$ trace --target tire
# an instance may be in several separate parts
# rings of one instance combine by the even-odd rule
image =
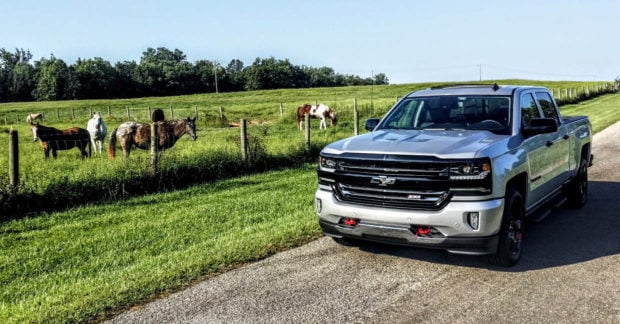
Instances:
[[[525,211],[523,198],[521,193],[510,186],[506,193],[505,202],[500,231],[498,247],[496,252],[487,256],[488,261],[492,264],[505,267],[510,267],[516,264],[519,260],[521,256],[525,221]]]
[[[572,208],[581,208],[585,205],[587,201],[588,181],[588,163],[587,159],[582,157],[578,171],[576,177],[568,184],[566,188],[565,193],[568,199],[568,206]]]

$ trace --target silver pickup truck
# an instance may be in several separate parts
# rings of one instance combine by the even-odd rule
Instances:
[[[512,266],[519,260],[522,251],[526,219],[540,220],[549,213],[550,206],[566,203],[579,209],[586,203],[588,182],[587,169],[592,164],[591,145],[591,126],[587,117],[562,117],[552,96],[546,88],[530,86],[461,85],[432,88],[411,93],[399,100],[382,119],[370,119],[365,122],[368,133],[334,142],[321,150],[318,171],[318,188],[315,195],[315,206],[323,232],[341,244],[350,244],[360,240],[442,249],[455,253],[487,256],[490,263],[502,266]]]

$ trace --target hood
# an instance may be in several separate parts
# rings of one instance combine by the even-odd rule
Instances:
[[[434,156],[442,158],[475,158],[478,152],[501,140],[509,137],[505,135],[497,135],[487,131],[457,130],[380,130],[338,141],[327,146],[323,152],[335,154],[346,153],[369,153],[415,155]]]

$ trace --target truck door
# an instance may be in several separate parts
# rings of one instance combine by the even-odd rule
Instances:
[[[545,162],[548,148],[545,144],[547,140],[546,134],[529,137],[525,139],[522,145],[527,152],[529,168],[528,173],[529,193],[526,197],[526,206],[530,206],[544,197],[544,178],[549,171]],[[541,118],[542,114],[537,104],[533,93],[527,92],[520,95],[519,105],[521,114],[521,128],[528,124],[532,119]]]
[[[559,116],[556,106],[549,93],[544,91],[536,91],[535,96],[544,118],[552,118],[556,120],[558,124],[558,131],[554,133],[544,134],[546,140],[545,144],[548,148],[545,157],[545,161],[547,172],[546,176],[543,176],[544,186],[549,188],[545,191],[548,193],[562,185],[569,175],[569,149],[570,143],[566,128]]]

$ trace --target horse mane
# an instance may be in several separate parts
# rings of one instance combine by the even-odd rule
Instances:
[[[37,134],[38,134],[42,131],[48,133],[52,133],[50,132],[57,133],[62,133],[62,130],[57,129],[53,127],[47,126],[42,125],[37,122],[36,124],[32,124],[31,122],[31,126],[36,126],[37,128]]]

